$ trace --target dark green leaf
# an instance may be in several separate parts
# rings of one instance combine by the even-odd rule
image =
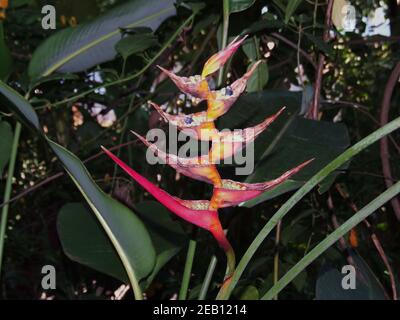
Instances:
[[[260,45],[259,42],[259,38],[255,36],[254,36],[245,41],[242,46],[242,49],[250,61],[254,62],[259,59],[259,49]]]
[[[294,13],[302,2],[302,0],[289,0],[289,1],[286,7],[285,12],[285,19],[284,19],[286,24],[288,23],[290,19],[293,15]]]
[[[281,1],[283,0],[273,0],[273,2],[280,10],[285,11],[286,7],[286,5]]]
[[[240,12],[245,10],[251,7],[255,2],[255,0],[229,0],[229,13],[232,14],[230,13]]]
[[[247,92],[254,92],[261,91],[267,83],[269,78],[268,66],[266,62],[267,61],[262,61],[252,75],[248,81],[246,89]],[[248,70],[251,68],[254,63],[253,62],[250,66],[249,64]]]
[[[273,190],[275,196],[279,194],[278,190],[293,189],[294,186],[298,187],[303,184],[320,169],[346,149],[349,144],[349,139],[346,127],[340,124],[334,124],[314,121],[298,118],[290,127],[269,156],[261,160],[259,165],[256,169],[254,174],[250,176],[248,180],[253,182],[271,179],[278,176],[287,170],[303,162],[307,159],[316,158],[313,162],[292,178],[279,186],[277,190]],[[258,203],[263,199],[270,198],[267,192],[256,199],[252,200],[253,204]],[[327,185],[323,183],[329,179],[330,185],[335,180],[330,178],[335,176],[339,173],[335,173],[322,182],[323,190],[327,190]],[[291,156],[288,158],[289,152]]]
[[[121,37],[120,28],[148,27],[154,30],[166,19],[175,14],[174,0],[167,0],[163,1],[153,0],[135,0],[126,3],[115,8],[106,14],[88,23],[72,28],[65,29],[55,34],[42,43],[36,51],[35,51],[29,66],[29,74],[31,78],[36,78],[40,76],[46,76],[56,71],[64,73],[67,72],[79,72],[104,62],[111,60],[115,57],[116,53],[114,46]]]
[[[188,7],[189,8],[196,14],[200,12],[200,11],[206,7],[206,4],[203,2],[190,2],[188,3],[183,3],[183,5]]]
[[[332,56],[333,54],[333,46],[323,41],[323,39],[315,36],[314,35],[309,33],[305,33],[305,34],[314,45],[327,56]]]
[[[88,266],[96,270],[112,276],[124,282],[127,282],[127,276],[122,264],[112,244],[98,222],[82,204],[77,203],[73,204],[72,203],[64,206],[59,213],[57,225],[59,235],[64,251],[72,260]],[[168,210],[157,202],[151,201],[146,201],[135,206],[135,212],[136,210],[148,229],[157,254],[155,265],[152,272],[142,282],[142,287],[147,288],[160,270],[171,258],[177,254],[182,247],[187,241],[186,236],[178,222],[172,220],[171,216]],[[130,234],[136,246],[141,246],[141,239],[137,238],[137,233],[134,231]],[[136,219],[134,215],[130,215],[134,219]],[[131,229],[135,231],[135,226]]]
[[[60,160],[100,222],[116,246],[120,246],[120,254],[129,261],[135,272],[136,277],[140,279],[149,274],[152,270],[155,264],[156,254],[148,232],[140,219],[136,216],[126,207],[119,202],[106,195],[95,183],[90,176],[86,168],[77,157],[61,146],[48,139],[47,140],[50,146]]]
[[[281,235],[281,243],[285,246],[292,242],[298,244],[306,240],[309,235],[307,232],[308,230],[308,226],[297,223],[297,224],[293,225],[289,225],[284,228]]]
[[[267,152],[257,165],[254,173],[247,178],[246,182],[258,182],[272,179],[277,177],[288,170],[311,158],[316,158],[311,164],[304,168],[297,174],[277,188],[266,192],[257,198],[245,203],[245,207],[251,207],[257,204],[287,191],[297,188],[303,184],[319,170],[345,150],[349,144],[349,139],[347,128],[342,124],[337,124],[320,121],[307,120],[299,117],[294,121],[273,148]],[[332,184],[333,179],[329,180]],[[326,190],[326,184],[323,189]]]
[[[251,24],[250,26],[243,30],[242,34],[254,33],[257,32],[261,31],[265,29],[278,29],[284,27],[285,25],[282,21],[275,19],[261,19]]]
[[[17,114],[22,120],[26,124],[32,127],[33,126],[37,131],[41,132],[41,128],[39,122],[39,120],[36,113],[28,101],[17,92],[11,88],[1,81],[0,82],[0,103],[8,108]]]
[[[362,289],[362,287],[368,288],[369,299],[374,300],[383,299],[387,298],[384,287],[370,267],[362,257],[356,250],[349,250],[349,254],[354,262],[355,267],[357,272],[357,280],[360,284]]]
[[[135,209],[149,230],[153,242],[156,250],[157,255],[155,268],[145,281],[144,287],[148,286],[163,266],[183,248],[187,243],[188,239],[179,222],[173,220],[169,211],[163,206],[157,202],[153,201],[146,201],[135,205]]]
[[[254,286],[250,285],[240,289],[240,293],[239,291],[239,300],[259,300],[260,295],[258,289]]]
[[[252,92],[261,91],[268,81],[269,74],[268,73],[268,67],[266,61],[262,61],[254,72],[250,79],[248,81],[246,89],[247,92]],[[248,70],[253,66],[256,61],[260,59],[259,46],[259,37],[255,36],[245,41],[242,47],[243,50],[251,62],[247,69]]]
[[[140,34],[136,34],[127,36],[122,39],[117,43],[115,48],[118,53],[125,59],[134,54],[142,52],[152,47],[159,45],[158,40],[156,36],[150,33],[142,33]]]
[[[69,203],[62,207],[58,215],[57,224],[57,231],[65,254],[72,260],[114,277],[125,283],[128,283],[128,278],[120,259],[107,236],[101,226],[90,211],[81,203]]]
[[[229,111],[218,121],[218,127],[222,129],[227,128],[233,129],[238,128],[243,128],[255,125],[261,122],[268,116],[270,116],[284,106],[288,107],[282,115],[273,123],[271,127],[282,128],[287,123],[289,118],[292,117],[300,111],[301,99],[301,94],[284,90],[266,90],[259,92],[246,94],[242,95]],[[268,134],[268,138],[272,138],[276,135],[274,131],[273,135]],[[264,140],[261,135],[256,141],[260,139]],[[260,146],[265,149],[265,145]]]
[[[342,285],[342,281],[345,276],[348,275],[348,272],[342,274],[338,269],[328,266],[324,266],[319,273],[316,285],[316,300],[382,300],[386,299],[384,290],[381,283],[379,281],[362,258],[355,252],[351,250],[350,254],[354,262],[356,281],[356,285],[355,289],[343,289]]]

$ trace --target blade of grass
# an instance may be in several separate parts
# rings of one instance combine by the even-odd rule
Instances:
[[[12,183],[14,175],[16,160],[22,126],[18,121],[15,128],[10,159],[8,169],[8,173],[4,195],[4,202],[8,202],[10,199],[12,188]],[[2,208],[0,231],[0,275],[1,277],[2,264],[4,247],[5,235],[8,217],[9,207],[9,203]]]
[[[195,240],[190,240],[189,243],[186,260],[184,270],[182,281],[182,282],[179,293],[178,300],[186,300],[187,296],[188,290],[191,274],[196,247],[196,243],[197,244]]]
[[[301,272],[324,252],[331,246],[358,224],[361,222],[387,202],[400,193],[400,182],[398,182],[377,197],[354,215],[323,240],[312,250],[305,256],[281,278],[261,299],[266,300],[272,299],[275,296],[283,289]]]
[[[226,47],[228,39],[229,21],[230,9],[230,5],[229,0],[223,0],[223,22],[222,41],[220,50],[222,50]],[[219,72],[218,77],[218,86],[222,85],[224,73],[224,67],[223,65]]]
[[[219,299],[224,300],[228,299],[244,271],[249,262],[260,245],[283,217],[309,192],[330,174],[363,150],[383,137],[400,128],[400,116],[383,127],[375,131],[363,139],[347,150],[323,168],[315,175],[286,202],[282,206],[273,216],[258,234],[241,259],[232,277],[232,280],[229,286],[223,295],[219,296]]]
[[[215,255],[213,255],[210,261],[210,263],[207,270],[206,275],[202,284],[202,285],[198,299],[199,300],[205,300],[213,274],[215,270],[217,263],[217,259]]]

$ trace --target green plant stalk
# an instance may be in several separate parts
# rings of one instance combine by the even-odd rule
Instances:
[[[228,38],[229,25],[230,7],[230,0],[223,0],[223,31],[222,36],[221,51],[227,46]],[[199,300],[204,300],[207,293],[210,282],[217,262],[217,259],[215,255],[213,255],[202,286],[202,290],[199,296]],[[218,83],[217,81],[218,87],[222,85],[225,69],[223,65],[219,71],[218,78]],[[231,255],[227,255],[227,272],[232,272],[229,267],[229,262]],[[233,261],[235,265],[235,260],[233,260]]]
[[[283,289],[300,273],[330,247],[353,228],[361,222],[387,202],[400,193],[400,182],[398,182],[377,197],[354,215],[328,236],[306,255],[279,280],[261,299],[264,300],[268,300],[275,296]]]
[[[279,247],[281,228],[281,224],[282,220],[280,220],[276,228],[276,232],[275,249],[274,262],[274,266],[273,281],[274,285],[278,282],[279,278]],[[278,295],[276,295],[275,297],[274,295],[274,300],[278,300]]]
[[[287,201],[282,206],[272,217],[258,234],[246,251],[239,263],[233,275],[232,280],[224,295],[218,297],[222,300],[228,299],[244,271],[246,267],[260,245],[283,217],[309,192],[319,183],[327,177],[331,173],[372,144],[383,137],[400,128],[400,116],[383,127],[375,131],[363,139],[347,150],[323,168],[315,175]]]
[[[229,0],[223,0],[223,29],[222,38],[221,49],[219,50],[223,50],[226,47],[228,39],[229,21],[230,9],[230,5]],[[219,72],[218,79],[218,85],[219,87],[222,83],[225,69],[223,65]]]
[[[212,256],[212,257],[206,273],[206,275],[202,284],[198,299],[199,300],[205,300],[213,274],[215,270],[217,262],[217,259],[215,255]]]
[[[12,183],[14,175],[16,161],[17,157],[17,153],[18,149],[22,126],[18,121],[15,128],[10,159],[8,169],[8,173],[4,195],[3,199],[5,203],[9,201],[10,199],[12,188]],[[2,266],[4,247],[5,235],[7,227],[8,214],[9,210],[9,204],[7,204],[2,208],[0,231],[0,277],[1,275]]]
[[[96,87],[90,89],[74,96],[64,99],[64,100],[53,103],[52,106],[56,106],[70,102],[83,97],[101,88],[108,88],[108,87],[124,83],[132,80],[138,77],[144,73],[162,54],[172,43],[179,35],[182,31],[195,17],[195,13],[192,13],[174,33],[164,44],[159,52],[140,70],[138,72],[124,78],[119,79],[115,81],[100,85]],[[47,103],[46,105],[35,108],[36,110],[47,107]]]
[[[189,243],[186,260],[184,270],[182,281],[178,297],[178,300],[186,300],[188,291],[191,274],[192,270],[193,262],[197,244],[196,241],[191,239]]]

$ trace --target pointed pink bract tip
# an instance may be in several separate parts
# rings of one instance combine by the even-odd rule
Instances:
[[[228,59],[232,56],[247,37],[247,35],[239,39],[240,36],[238,36],[223,49],[209,58],[204,65],[203,70],[201,75],[203,79],[204,79],[211,74],[215,72],[225,64]]]
[[[153,107],[157,109],[159,106],[155,103],[149,100],[148,103],[149,104]]]
[[[173,75],[176,76],[174,73],[158,65],[157,66],[161,71],[165,73],[169,76]]]
[[[133,134],[138,138],[143,141],[144,140],[148,141],[144,138],[144,137],[132,130],[131,131],[132,135]]]

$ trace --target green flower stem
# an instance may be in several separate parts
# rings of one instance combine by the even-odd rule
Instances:
[[[205,300],[213,274],[215,270],[217,263],[217,259],[215,255],[212,256],[212,257],[206,273],[206,275],[202,284],[198,300]]]
[[[184,270],[181,287],[180,288],[178,299],[181,300],[186,300],[188,291],[191,274],[192,270],[193,262],[197,244],[195,240],[190,240],[189,243],[186,260]]]
[[[260,245],[283,217],[309,192],[319,183],[323,180],[330,174],[340,167],[369,146],[383,137],[400,128],[400,116],[383,127],[375,131],[363,139],[347,150],[323,168],[315,175],[287,201],[282,206],[273,216],[258,234],[243,256],[232,278],[232,280],[228,288],[220,298],[223,300],[228,299],[244,271],[246,267]]]
[[[226,47],[228,39],[229,22],[230,4],[229,0],[223,0],[223,28],[222,37],[221,50],[222,50]],[[222,85],[223,80],[224,70],[224,66],[222,66],[219,72],[218,79],[218,86]]]
[[[261,299],[264,300],[268,300],[275,296],[283,289],[300,273],[332,245],[336,242],[358,224],[364,220],[383,205],[400,193],[400,182],[398,182],[377,197],[354,215],[328,236],[322,241],[283,276]]]
[[[275,247],[274,264],[273,281],[274,285],[278,282],[279,278],[279,246],[281,230],[281,224],[282,220],[280,220],[276,228],[276,234]],[[278,295],[276,295],[275,297],[274,295],[274,300],[278,300]]]
[[[17,153],[18,149],[22,126],[18,121],[15,128],[15,129],[12,147],[11,154],[9,162],[8,170],[8,174],[6,182],[6,186],[3,199],[5,204],[10,200],[12,188],[12,183],[14,175],[16,161],[17,157]],[[4,247],[5,235],[7,227],[8,214],[9,210],[9,204],[7,204],[2,208],[0,227],[0,277],[1,273]]]

